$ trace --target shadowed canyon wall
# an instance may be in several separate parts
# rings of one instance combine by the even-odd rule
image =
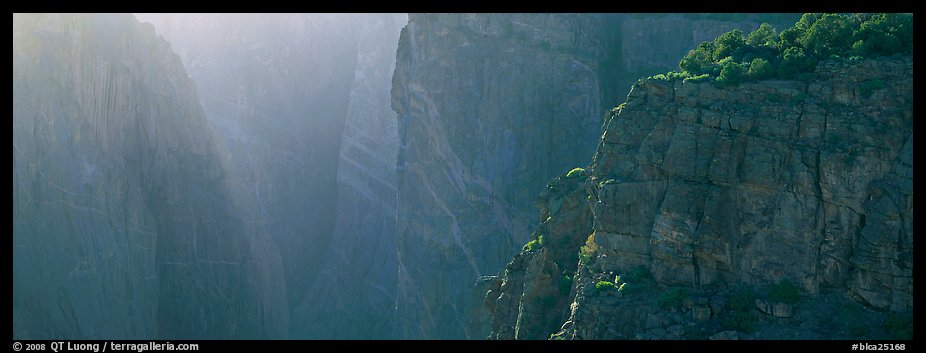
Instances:
[[[234,190],[245,200],[246,218],[252,232],[271,234],[281,252],[291,321],[290,338],[363,338],[386,337],[395,297],[394,198],[394,166],[397,147],[395,113],[390,110],[388,98],[399,30],[405,23],[405,14],[139,14],[140,19],[154,23],[157,31],[170,41],[199,86],[202,103],[211,126],[228,147],[229,171],[238,182]]]
[[[50,339],[57,338],[283,338],[288,317],[281,290],[283,285],[279,254],[265,235],[246,232],[220,157],[198,101],[195,85],[166,41],[159,39],[150,25],[140,24],[130,15],[15,14],[13,28],[13,331],[16,338]]]
[[[398,310],[400,338],[484,338],[489,334],[484,318],[473,317],[472,285],[479,276],[497,273],[527,239],[538,222],[533,202],[548,180],[589,162],[602,129],[604,112],[621,100],[630,84],[640,78],[674,67],[680,57],[698,42],[737,27],[749,31],[765,20],[787,24],[786,16],[770,14],[745,16],[592,14],[411,14],[400,39],[392,94],[399,121],[399,153],[397,171]]]

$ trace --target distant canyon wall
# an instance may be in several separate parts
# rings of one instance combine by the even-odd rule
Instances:
[[[400,338],[484,338],[489,334],[485,318],[473,317],[473,284],[479,276],[497,273],[526,241],[536,226],[537,214],[533,206],[537,193],[552,178],[589,163],[602,129],[604,111],[623,99],[627,89],[637,79],[675,68],[680,57],[699,42],[738,27],[748,32],[767,19],[782,28],[798,18],[786,15],[548,14],[411,14],[400,39],[393,89],[393,108],[398,112],[399,152],[397,171],[397,245],[399,269],[397,302]]]
[[[281,338],[287,321],[279,254],[266,244],[272,243],[265,235],[246,232],[214,140],[201,109],[194,84],[166,41],[159,39],[151,25],[141,24],[130,15],[14,14],[13,31],[13,335],[20,339],[132,339],[155,338],[166,339]]]
[[[405,14],[140,14],[141,20],[152,22],[159,33],[169,40],[196,82],[209,123],[225,144],[230,173],[236,182],[235,191],[243,201],[249,232],[271,235],[282,256],[289,310],[292,314],[288,331],[291,338],[359,338],[382,337],[393,314],[395,285],[394,212],[394,169],[397,145],[395,115],[389,107],[388,97],[399,30],[405,23]]]

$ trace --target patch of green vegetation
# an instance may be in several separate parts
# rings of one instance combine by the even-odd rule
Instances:
[[[585,243],[580,249],[579,254],[579,265],[587,265],[598,249],[597,245],[595,241],[594,233],[590,234]]]
[[[724,85],[733,85],[741,83],[745,77],[746,69],[743,64],[733,61],[731,57],[727,57],[719,63],[721,67],[720,73],[716,79],[717,82]]]
[[[542,248],[543,244],[543,236],[541,235],[536,239],[532,240],[526,244],[522,247],[522,251],[533,251],[533,250]]]
[[[672,288],[665,291],[658,297],[656,302],[659,307],[665,308],[674,307],[680,305],[683,299],[687,298],[691,296],[691,291],[687,288]]]
[[[688,77],[683,80],[683,82],[691,82],[695,83],[708,81],[711,78],[709,74],[700,74],[702,75],[690,76]]]
[[[766,100],[773,103],[779,103],[783,101],[783,99],[780,95],[776,94],[769,94],[766,96]]]
[[[870,80],[859,83],[860,94],[864,97],[870,97],[874,90],[884,89],[884,84],[883,80],[879,79],[873,79],[875,80]]]
[[[655,80],[705,80],[712,79],[719,84],[732,85],[751,80],[759,80],[771,78],[806,79],[820,61],[847,57],[854,60],[870,57],[912,53],[913,42],[912,27],[912,14],[898,13],[854,14],[854,15],[807,13],[795,25],[778,33],[771,25],[764,23],[747,35],[738,29],[723,33],[712,41],[703,42],[686,54],[678,64],[679,70],[650,77]]]
[[[808,97],[809,96],[805,93],[802,92],[793,97],[792,101],[795,102],[800,102],[805,101]]]
[[[616,275],[613,283],[619,292],[628,293],[630,293],[634,287],[635,286],[630,286],[626,281],[622,280],[622,276],[620,275]]]
[[[603,188],[605,185],[609,185],[617,183],[615,179],[608,179],[598,183],[599,188]]]
[[[596,283],[595,288],[596,290],[601,291],[609,290],[617,288],[613,285],[615,284],[609,281],[600,281]]]
[[[912,316],[908,314],[902,314],[893,312],[888,314],[881,327],[894,339],[912,339],[913,335],[913,327]]]
[[[769,285],[767,288],[769,298],[771,301],[780,302],[791,304],[797,303],[800,297],[799,291],[797,287],[787,279],[783,279],[776,284]]]
[[[585,169],[580,167],[578,167],[571,170],[566,174],[566,178],[573,178],[584,177],[585,175]]]
[[[621,283],[618,287],[618,291],[621,292],[630,293],[633,287],[628,285],[628,283],[624,282],[626,283]]]
[[[673,71],[663,74],[658,74],[648,78],[652,80],[673,81],[688,79],[691,75],[687,72],[681,72]]]

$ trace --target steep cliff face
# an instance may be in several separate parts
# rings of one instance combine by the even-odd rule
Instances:
[[[532,208],[536,193],[551,178],[579,165],[587,164],[601,131],[603,113],[636,78],[674,67],[679,57],[700,40],[734,28],[752,29],[764,19],[760,16],[748,16],[728,21],[704,19],[696,16],[569,14],[412,14],[400,38],[393,87],[393,107],[398,114],[399,152],[397,167],[397,247],[399,268],[397,301],[400,338],[484,338],[488,333],[479,318],[470,315],[474,303],[469,300],[473,281],[480,276],[498,272],[534,230],[537,218]],[[664,31],[652,31],[653,21],[657,21]]]
[[[376,14],[364,19],[358,44],[358,56],[338,161],[338,187],[337,216],[331,242],[324,265],[306,294],[301,305],[294,310],[293,319],[294,332],[304,332],[308,337],[332,339],[394,339],[394,315],[397,266],[395,254],[395,167],[398,150],[397,119],[390,103],[390,91],[395,63],[395,55],[400,31],[407,21],[406,14]]]
[[[398,145],[395,114],[388,105],[399,30],[408,18],[403,14],[142,14],[139,18],[154,23],[157,30],[171,42],[198,83],[208,120],[227,146],[231,178],[236,181],[234,190],[245,201],[250,232],[271,234],[283,257],[291,319],[290,338],[385,338],[394,309],[396,263],[394,242],[395,196],[395,164]]]
[[[357,57],[358,28],[348,15],[320,14],[140,14],[140,20],[151,22],[176,50],[199,88],[202,103],[210,125],[227,147],[227,159],[234,192],[245,201],[246,224],[251,232],[271,235],[282,256],[289,308],[297,306],[318,273],[327,252],[337,213],[337,183],[339,152]]]
[[[589,339],[630,338],[809,338],[890,337],[888,316],[912,312],[912,59],[908,56],[859,61],[833,61],[821,63],[809,81],[764,81],[723,88],[709,83],[642,81],[634,85],[625,103],[612,111],[583,184],[569,184],[541,200],[542,213],[547,216],[537,233],[568,235],[563,243],[547,241],[542,249],[522,252],[510,263],[484,299],[493,313],[493,338],[566,338]],[[583,253],[582,260],[563,271],[575,279],[569,294],[552,295],[546,319],[563,323],[553,330],[522,318],[538,311],[537,288],[551,285],[537,268],[559,268],[550,259],[555,252]],[[627,283],[625,290],[609,289],[598,282]],[[570,201],[585,195],[586,203],[574,207]],[[870,309],[902,313],[886,315]]]
[[[466,332],[469,304],[457,298],[467,298],[474,279],[502,267],[518,244],[523,243],[535,218],[528,210],[536,190],[545,180],[591,155],[592,144],[575,145],[570,142],[592,139],[599,133],[600,115],[598,60],[604,48],[604,17],[599,15],[429,15],[411,15],[400,40],[393,90],[393,106],[398,113],[400,146],[398,163],[397,240],[399,268],[398,303],[401,336],[412,338],[482,338]]]
[[[278,338],[284,331],[288,317],[279,294],[282,284],[279,255],[264,246],[269,240],[242,231],[242,219],[228,190],[221,162],[196,96],[196,90],[179,59],[149,25],[141,25],[131,15],[13,15],[13,267],[13,336],[22,339],[79,338]]]

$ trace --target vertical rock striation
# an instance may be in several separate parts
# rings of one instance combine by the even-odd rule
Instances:
[[[750,30],[766,19],[763,15],[711,19],[701,15],[506,14],[412,14],[400,38],[393,87],[393,107],[398,114],[399,152],[397,174],[398,325],[400,338],[484,338],[488,333],[479,317],[470,323],[472,283],[481,275],[496,273],[526,240],[538,221],[532,207],[537,191],[550,179],[580,165],[586,165],[601,132],[603,112],[618,101],[618,97],[635,79],[674,67],[681,56],[698,41],[738,27]],[[788,17],[768,14],[769,20]]]
[[[254,233],[271,234],[282,255],[291,320],[290,338],[387,338],[394,309],[395,283],[394,211],[397,138],[395,116],[388,104],[399,28],[405,24],[405,14],[144,14],[139,17],[155,24],[157,30],[171,42],[198,84],[208,121],[227,146],[230,174],[236,182],[234,190],[244,201],[249,229]]]
[[[204,110],[211,126],[227,147],[227,159],[234,192],[242,198],[249,232],[271,235],[282,257],[289,308],[297,306],[322,266],[335,225],[339,152],[357,57],[358,28],[348,15],[327,14],[152,14],[139,17],[145,21],[150,21],[173,46],[198,85]]]
[[[194,338],[280,338],[288,320],[284,302],[277,294],[282,286],[278,256],[262,246],[269,240],[243,231],[242,218],[227,187],[224,169],[196,96],[196,88],[166,41],[159,39],[150,25],[139,24],[131,15],[47,15],[15,14],[13,29],[13,267],[13,333],[17,339]]]
[[[306,294],[301,306],[294,309],[293,321],[294,331],[307,333],[312,338],[340,339],[389,339],[394,337],[396,275],[397,271],[395,240],[395,166],[398,149],[397,120],[390,104],[390,90],[395,64],[395,56],[400,30],[408,22],[405,14],[370,14],[359,22],[363,23],[358,44],[358,59],[351,90],[338,164],[338,189],[337,216],[331,243],[320,273]]]
[[[723,297],[734,287],[765,288],[785,280],[796,285],[798,292],[813,301],[835,292],[879,310],[912,312],[912,57],[892,57],[858,61],[840,60],[821,63],[809,81],[770,80],[725,87],[702,83],[643,80],[634,86],[625,103],[612,111],[583,185],[568,190],[585,193],[593,227],[585,243],[592,256],[579,263],[561,330],[543,332],[565,338],[598,339],[631,338],[707,338],[711,322],[743,328],[756,308],[725,306]],[[520,253],[508,266],[500,283],[525,283],[518,288],[489,292],[485,300],[494,314],[493,337],[520,338],[508,328],[535,324],[512,314],[534,306],[529,286],[539,281],[517,269],[549,263],[542,253],[580,250],[576,246],[552,244],[540,251]],[[760,311],[782,319],[797,315],[801,321],[773,321],[779,324],[803,324],[798,332],[784,331],[770,323],[762,338],[831,338],[844,333],[826,329],[820,317],[839,313],[808,315],[816,310],[814,304],[797,309],[773,300],[772,288],[755,302]],[[645,286],[644,276],[629,273],[650,273],[655,287],[640,292],[614,293],[594,289],[596,282],[620,274],[634,286]],[[584,224],[580,215],[558,212],[554,205],[566,196],[561,195],[542,205],[542,212],[552,215],[540,229],[563,223]],[[676,286],[678,300],[685,299],[685,318],[664,306],[672,296],[658,289]],[[708,323],[699,331],[681,326],[692,320]]]
[[[484,338],[467,331],[470,304],[456,298],[466,298],[476,277],[494,272],[503,266],[517,245],[524,242],[536,217],[528,209],[535,196],[531,191],[541,187],[548,178],[581,163],[591,153],[593,145],[573,143],[593,139],[601,127],[598,61],[604,50],[604,15],[484,15],[472,14],[432,15],[410,15],[408,26],[402,31],[393,88],[393,106],[398,112],[400,141],[397,176],[398,313],[402,338]]]

